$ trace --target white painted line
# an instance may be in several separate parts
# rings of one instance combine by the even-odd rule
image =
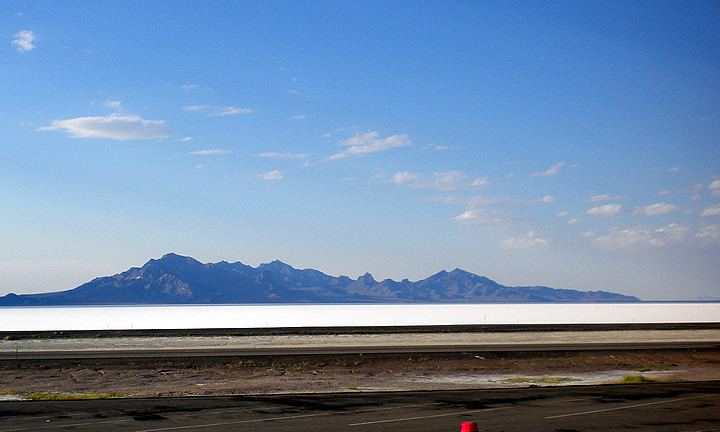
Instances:
[[[703,398],[707,397],[718,396],[718,394],[711,394],[709,395],[703,395],[691,397],[673,399],[632,405],[620,407],[610,408],[598,410],[594,410],[583,412],[566,414],[553,416],[545,417],[545,419],[552,419],[569,417],[576,416],[586,415],[605,412],[629,409],[646,406],[670,403],[688,400]]]
[[[48,429],[69,428],[69,427],[84,426],[116,423],[131,422],[136,421],[133,419],[124,419],[120,420],[103,421],[95,422],[76,423],[68,424],[61,424],[58,422],[57,424],[41,426],[27,427],[11,429],[6,429],[0,430],[0,432],[10,432],[31,431]]]
[[[169,427],[151,429],[139,430],[135,432],[159,432],[177,430],[185,430],[192,429],[232,425],[256,423],[304,418],[317,417],[324,417],[334,415],[343,415],[359,413],[401,409],[428,406],[442,404],[440,403],[430,403],[426,404],[419,404],[385,408],[367,409],[348,411],[341,411],[317,414],[307,414],[269,418],[265,418],[249,420],[242,420],[214,423]]]
[[[365,425],[382,424],[384,423],[401,422],[427,419],[431,418],[448,417],[461,415],[473,413],[494,411],[510,409],[515,407],[502,407],[500,408],[494,408],[474,410],[468,410],[456,412],[442,414],[422,416],[394,419],[374,421],[357,423],[349,424],[349,427]]]

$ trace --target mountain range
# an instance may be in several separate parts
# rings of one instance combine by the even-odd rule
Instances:
[[[582,291],[552,288],[543,286],[509,287],[484,277],[458,269],[449,272],[442,271],[425,279],[414,282],[404,279],[400,282],[388,279],[377,282],[369,272],[354,280],[346,276],[334,277],[312,269],[297,269],[277,260],[254,267],[239,263],[220,262],[204,264],[190,257],[169,253],[158,259],[152,259],[140,268],[135,267],[116,275],[96,278],[71,290],[38,294],[17,295],[12,293],[0,298],[0,306],[98,305],[163,304],[236,304],[259,303],[425,303],[540,302],[629,302],[640,301],[635,297],[601,291]]]

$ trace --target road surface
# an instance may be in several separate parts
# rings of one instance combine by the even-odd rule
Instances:
[[[348,431],[459,431],[461,422],[476,421],[480,431],[536,431],[720,431],[720,382],[694,383],[656,383],[652,384],[424,392],[373,393],[353,393],[314,395],[292,395],[100,400],[88,401],[0,402],[0,432],[41,431],[84,431],[111,430],[115,432],[208,431],[305,431],[309,432]]]
[[[496,351],[610,350],[631,349],[710,348],[720,347],[720,329],[699,329],[695,330],[649,330],[516,332],[352,334],[278,335],[268,336],[229,336],[66,338],[10,340],[0,340],[0,360],[111,358],[139,358],[284,355],[313,355],[371,353],[398,353]]]

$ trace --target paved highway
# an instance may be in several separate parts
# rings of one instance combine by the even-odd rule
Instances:
[[[476,421],[480,431],[660,431],[720,431],[720,382],[670,383],[462,391],[250,396],[204,398],[128,399],[85,401],[0,402],[0,432],[41,431],[94,431],[111,429],[115,432],[208,431],[305,431],[309,432],[348,431],[459,431],[461,422]]]
[[[627,349],[708,348],[720,347],[720,330],[625,330],[621,331],[560,331],[538,332],[454,333],[357,334],[246,336],[154,337],[82,338],[61,338],[18,340],[0,340],[0,360],[108,358],[117,358],[215,356],[306,355],[373,353],[399,353],[493,351],[609,350]]]
[[[298,355],[378,354],[479,352],[548,351],[615,350],[693,349],[720,348],[720,343],[704,342],[657,342],[655,343],[633,343],[577,344],[573,343],[561,344],[508,344],[496,345],[480,344],[472,345],[390,346],[298,347],[189,349],[181,348],[157,350],[148,349],[122,350],[86,350],[80,351],[68,350],[54,351],[4,352],[0,353],[0,360],[41,360],[64,359],[105,359],[138,358],[224,357]]]

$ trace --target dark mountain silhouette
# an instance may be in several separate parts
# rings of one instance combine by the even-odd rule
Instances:
[[[601,291],[588,292],[556,289],[542,286],[524,287],[508,287],[481,276],[457,269],[450,272],[442,271],[423,280],[412,282],[406,279],[399,282],[388,279],[378,282],[368,273],[354,280],[344,276],[334,277],[312,269],[299,270],[277,260],[254,268],[241,263],[222,262],[203,264],[193,258],[170,253],[159,259],[152,259],[140,268],[132,268],[117,275],[97,278],[78,287],[67,291],[24,295],[9,294],[0,298],[0,306],[83,305],[116,304],[221,304],[244,303],[385,303],[480,302],[625,302],[640,301],[634,297]]]

